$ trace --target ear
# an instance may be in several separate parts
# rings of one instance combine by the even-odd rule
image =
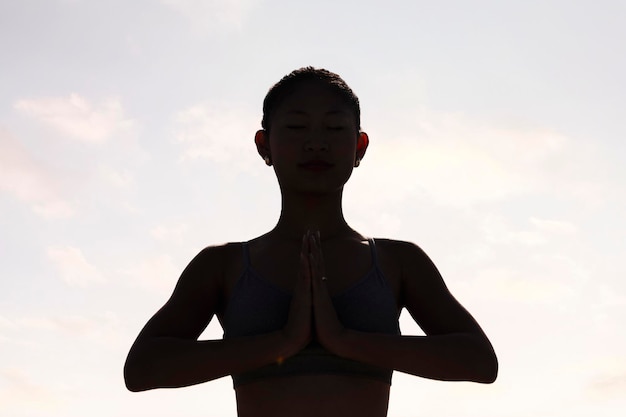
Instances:
[[[357,138],[356,156],[357,158],[362,160],[369,144],[369,137],[366,132],[360,131]]]
[[[265,130],[258,130],[255,135],[255,139],[254,140],[257,147],[257,150],[263,159],[267,156],[271,156],[270,148],[269,143],[269,136]]]

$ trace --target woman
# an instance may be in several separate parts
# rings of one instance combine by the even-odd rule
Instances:
[[[204,248],[185,269],[170,299],[144,327],[131,349],[124,368],[127,389],[137,391],[166,387],[182,387],[233,375],[239,417],[281,416],[380,417],[387,415],[392,370],[439,380],[460,380],[490,383],[497,378],[497,360],[491,344],[475,320],[450,294],[437,270],[425,253],[413,243],[388,239],[367,239],[348,225],[342,214],[342,188],[364,156],[370,139],[360,129],[359,99],[337,74],[309,67],[292,72],[271,88],[264,102],[262,128],[255,135],[257,150],[268,166],[273,166],[282,193],[282,209],[277,225],[270,232],[244,243],[232,243]],[[402,308],[406,308],[427,336],[401,336],[397,322]],[[225,331],[223,340],[197,341],[215,313]]]

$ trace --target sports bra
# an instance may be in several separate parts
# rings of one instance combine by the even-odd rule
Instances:
[[[283,328],[286,323],[291,299],[291,294],[273,284],[259,275],[250,264],[248,242],[243,242],[242,246],[244,262],[244,269],[234,287],[227,306],[222,324],[225,339],[269,333]],[[396,304],[392,290],[378,265],[373,237],[368,238],[372,256],[372,266],[366,275],[340,294],[331,298],[339,319],[346,328],[364,332],[391,334],[400,334]],[[329,352],[318,343],[313,341],[299,353],[281,362],[272,364],[250,371],[232,376],[234,387],[267,378],[311,374],[339,374],[381,380],[391,385],[392,370],[379,368],[371,365],[337,356]]]

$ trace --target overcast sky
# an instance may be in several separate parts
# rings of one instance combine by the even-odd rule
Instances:
[[[279,218],[280,195],[276,178],[257,153],[252,140],[260,125],[262,99],[271,85],[292,70],[309,64],[340,73],[361,99],[363,129],[370,134],[370,148],[343,191],[346,220],[363,235],[406,240],[420,245],[436,263],[453,294],[469,309],[492,340],[500,361],[500,376],[494,385],[439,382],[394,372],[389,415],[400,417],[559,417],[618,416],[626,407],[626,265],[626,163],[626,80],[625,30],[626,4],[622,1],[352,1],[320,0],[308,3],[282,0],[0,0],[0,414],[8,416],[92,416],[97,417],[236,416],[235,398],[230,377],[183,389],[130,393],[123,387],[122,366],[129,348],[142,326],[169,296],[184,266],[206,245],[249,240],[270,230]],[[422,333],[405,312],[400,323],[404,334]],[[215,319],[201,338],[221,338],[222,331]]]

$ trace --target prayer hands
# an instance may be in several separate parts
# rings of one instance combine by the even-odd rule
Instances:
[[[319,343],[330,351],[334,351],[345,329],[338,318],[327,288],[323,256],[321,248],[319,232],[307,231],[303,238],[300,256],[300,267],[292,298],[289,315],[288,322],[284,330],[288,338],[295,344],[298,351],[308,345],[315,335]]]
[[[283,332],[293,349],[292,354],[296,353],[308,345],[311,341],[313,337],[312,295],[310,266],[309,257],[309,234],[308,232],[303,236],[300,257],[300,261],[299,268],[294,288],[287,322]]]
[[[336,345],[339,341],[345,329],[338,318],[327,287],[323,256],[321,246],[319,230],[314,233],[310,233],[309,238],[310,245],[309,247],[312,295],[314,330],[320,344],[330,351],[334,351]]]

